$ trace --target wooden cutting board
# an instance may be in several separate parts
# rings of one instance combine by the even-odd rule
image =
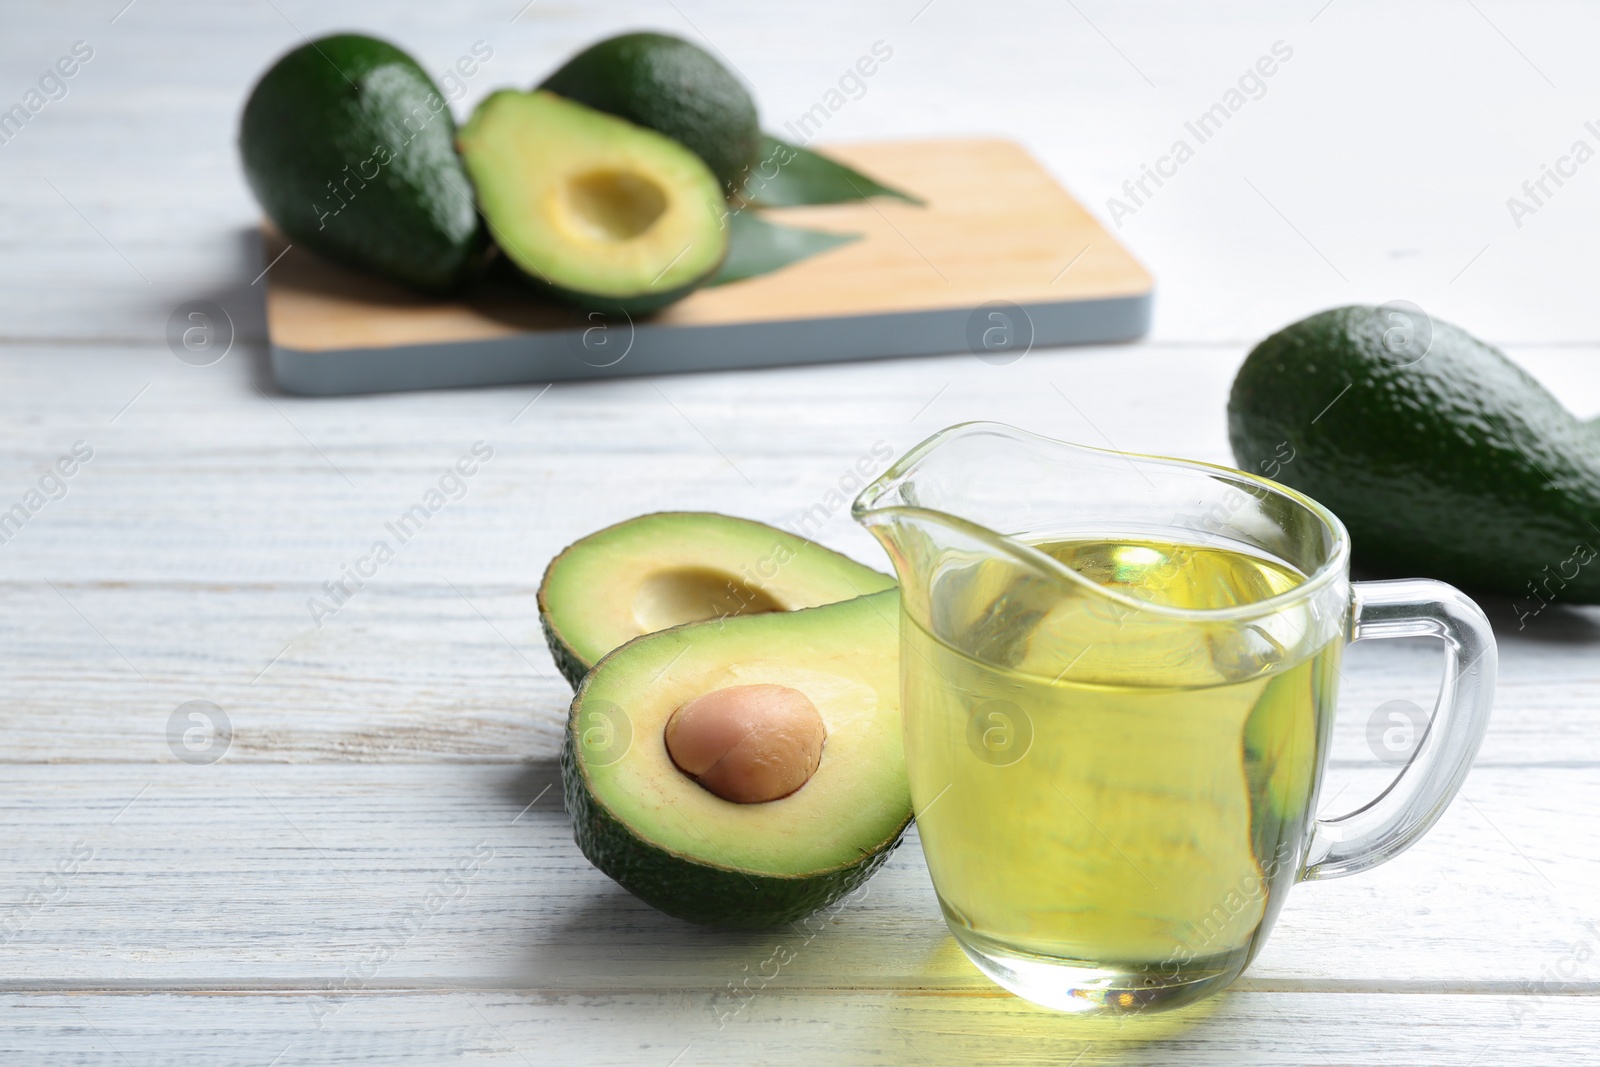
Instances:
[[[1153,280],[1143,267],[1017,144],[1000,140],[941,140],[829,146],[826,153],[925,200],[921,207],[887,199],[771,211],[773,220],[864,237],[772,274],[703,290],[645,320],[613,322],[540,302],[519,287],[503,285],[457,301],[432,301],[365,274],[330,263],[269,233],[265,249],[269,263],[266,305],[274,373],[289,392],[319,395],[632,375],[963,352],[997,363],[1013,362],[1033,347],[1128,340],[1144,334],[1149,322]]]

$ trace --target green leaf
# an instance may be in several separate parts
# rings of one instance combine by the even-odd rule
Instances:
[[[734,201],[761,207],[781,207],[848,202],[876,196],[888,197],[919,205],[923,202],[910,194],[883,184],[868,176],[806,148],[790,145],[764,133],[760,162],[750,175],[742,192],[734,197]]]
[[[743,280],[778,270],[797,262],[860,238],[860,234],[836,233],[786,226],[768,221],[753,211],[747,210],[729,215],[730,235],[729,253],[720,270],[709,284],[714,286]]]

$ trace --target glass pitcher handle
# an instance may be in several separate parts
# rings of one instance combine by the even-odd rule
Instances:
[[[1497,652],[1492,628],[1479,606],[1449,584],[1426,579],[1353,583],[1351,640],[1427,636],[1442,639],[1447,649],[1446,668],[1435,711],[1409,763],[1379,796],[1360,809],[1337,818],[1316,820],[1300,880],[1338,878],[1379,865],[1407,849],[1436,822],[1455,795],[1471,767],[1489,719],[1497,667]]]

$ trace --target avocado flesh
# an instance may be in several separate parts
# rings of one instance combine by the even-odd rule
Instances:
[[[457,139],[492,235],[502,251],[524,274],[573,304],[611,312],[641,313],[664,307],[710,279],[727,254],[728,233],[722,222],[722,196],[714,178],[694,153],[657,133],[545,92],[500,91],[483,100]]]
[[[715,57],[684,39],[658,33],[640,32],[611,37],[580,52],[544,81],[541,88],[660,133],[686,146],[706,163],[726,193],[739,190],[762,147],[756,106],[742,84]]]
[[[900,736],[898,660],[898,591],[889,591],[820,607],[689,624],[637,638],[605,657],[585,679],[572,705],[563,753],[564,787],[576,842],[594,865],[652,906],[687,921],[735,927],[766,927],[793,921],[851,892],[881,867],[911,819],[911,805]],[[734,804],[711,793],[674,766],[663,742],[666,722],[678,707],[699,695],[730,686],[763,683],[795,688],[813,702],[827,727],[819,768],[798,791],[766,803]]]
[[[575,688],[593,664],[615,648],[640,635],[684,623],[806,608],[845,600],[895,587],[893,578],[780,529],[757,522],[712,513],[676,512],[646,515],[603,529],[567,547],[547,568],[538,595],[540,618],[556,665]]]
[[[443,293],[470,279],[482,264],[484,245],[470,182],[454,149],[455,124],[443,96],[428,75],[407,54],[384,42],[360,35],[335,35],[311,42],[285,55],[259,80],[245,107],[240,126],[240,149],[246,177],[263,210],[291,242],[428,293]]]
[[[1261,342],[1247,357],[1233,385],[1228,408],[1231,443],[1240,468],[1273,477],[1315,498],[1338,514],[1348,528],[1356,561],[1382,573],[1427,575],[1470,588],[1512,595],[1529,608],[1553,599],[1569,603],[1600,603],[1600,568],[1592,564],[1600,539],[1600,436],[1501,352],[1447,322],[1433,323],[1431,346],[1419,361],[1401,366],[1384,342],[1395,321],[1382,308],[1357,306],[1328,310],[1300,321]]]

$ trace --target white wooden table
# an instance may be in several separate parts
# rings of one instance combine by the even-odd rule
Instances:
[[[572,844],[553,762],[567,692],[541,646],[532,593],[547,558],[578,535],[644,510],[703,507],[781,523],[815,502],[880,438],[899,452],[946,423],[986,417],[1089,443],[1228,462],[1223,401],[1235,366],[1260,335],[1325,305],[1404,298],[1504,345],[1583,415],[1600,411],[1594,309],[1600,162],[1588,163],[1515,225],[1505,200],[1591,133],[1600,9],[1553,3],[1110,4],[1107,0],[766,4],[697,0],[583,6],[502,0],[441,4],[15,0],[0,15],[0,107],[9,107],[80,40],[94,55],[0,151],[0,510],[21,499],[80,440],[94,455],[1,551],[0,1062],[21,1064],[858,1063],[1544,1064],[1600,1062],[1600,611],[1552,607],[1520,631],[1507,604],[1490,602],[1504,657],[1495,719],[1463,796],[1418,848],[1368,876],[1295,889],[1268,948],[1232,992],[1165,1019],[1091,1025],[1031,1008],[980,979],[944,934],[915,839],[823,933],[719,934],[654,914],[592,869]],[[528,84],[586,41],[634,25],[708,37],[754,84],[771,127],[806,111],[878,39],[894,56],[828,124],[824,139],[995,133],[1017,136],[1109,222],[1114,197],[1281,40],[1293,57],[1119,227],[1159,281],[1156,330],[1139,346],[1035,353],[1006,367],[964,356],[841,367],[329,400],[287,398],[265,378],[254,208],[235,163],[235,119],[253,77],[303,34],[362,28],[401,42],[437,72],[481,39],[495,54],[457,103],[458,114],[495,85]],[[1337,809],[1376,793],[1389,773],[1364,740],[1371,711],[1391,697],[1426,703],[1440,663],[1434,649],[1390,644],[1351,652],[1327,794]],[[306,603],[478,440],[495,449],[483,472],[337,616],[314,626]],[[180,363],[162,338],[172,308],[195,298],[222,302],[238,329],[232,353],[208,368]],[[233,726],[225,756],[210,765],[177,759],[168,720],[188,700],[214,701]],[[882,565],[877,546],[838,513],[820,540]],[[796,957],[775,979],[747,981],[782,942]]]

